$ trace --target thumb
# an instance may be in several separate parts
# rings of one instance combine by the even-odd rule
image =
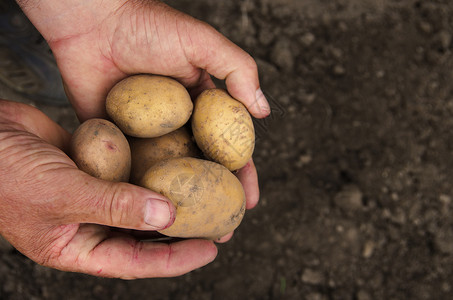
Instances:
[[[79,171],[78,175],[71,183],[72,189],[77,191],[76,199],[73,199],[72,205],[66,205],[65,221],[72,223],[92,223],[124,228],[143,230],[158,230],[166,228],[172,225],[175,218],[176,210],[172,203],[162,195],[145,188],[126,183],[110,182],[98,179]]]

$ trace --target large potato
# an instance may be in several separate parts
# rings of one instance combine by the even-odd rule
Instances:
[[[160,161],[171,158],[182,157],[196,157],[201,155],[200,151],[193,140],[191,135],[186,127],[181,127],[181,128],[162,136],[154,138],[129,138],[129,142],[131,150],[132,163],[130,181],[137,184],[144,174],[151,166]]]
[[[177,129],[184,125],[189,119],[192,113],[193,105],[190,96],[185,87],[175,80],[167,77],[152,75],[135,75],[124,79],[115,85],[108,94],[106,101],[106,109],[108,114],[116,124],[125,134],[136,137],[149,138],[161,136]]]
[[[210,89],[202,92],[196,99],[191,123],[194,136],[197,144],[206,156],[210,159],[220,163],[230,170],[237,170],[244,166],[252,156],[255,144],[255,135],[253,123],[250,115],[244,105],[230,96],[225,90],[219,89]]]
[[[149,169],[142,178],[140,185],[162,194],[171,200],[176,207],[176,219],[172,226],[158,232],[172,237],[217,239],[233,231],[240,224],[245,212],[245,195],[241,183],[233,174],[222,165],[209,161],[193,158],[173,158],[158,163]]]
[[[131,167],[131,154],[128,142],[124,135],[116,125],[109,121],[101,119],[91,119],[84,122],[77,128],[72,137],[70,148],[70,156],[76,164],[78,168],[95,177],[106,180],[113,181],[128,181]]]

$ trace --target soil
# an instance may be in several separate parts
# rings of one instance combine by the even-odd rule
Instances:
[[[62,272],[39,266],[5,244],[0,253],[0,299],[296,299],[319,300],[349,299],[354,300],[385,299],[450,299],[453,292],[453,107],[452,66],[453,2],[446,0],[429,1],[373,0],[254,0],[232,1],[198,0],[171,0],[169,4],[209,23],[254,56],[259,66],[262,86],[274,109],[268,120],[256,122],[257,142],[255,154],[262,194],[259,206],[247,212],[243,222],[230,242],[219,245],[218,259],[205,267],[177,278],[127,281]],[[70,130],[77,124],[70,109],[39,106]]]

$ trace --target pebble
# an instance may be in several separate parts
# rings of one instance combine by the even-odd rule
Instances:
[[[345,68],[341,65],[336,65],[334,66],[332,71],[334,75],[340,76],[345,74],[346,72]]]
[[[450,196],[445,194],[441,194],[439,197],[439,201],[444,205],[449,205],[452,201],[451,197]]]
[[[343,50],[339,48],[334,47],[330,47],[329,50],[330,53],[334,58],[339,59],[343,57]]]
[[[316,38],[314,34],[310,32],[305,32],[300,38],[300,42],[301,42],[303,46],[308,47],[310,46],[315,42]]]
[[[316,98],[316,94],[314,92],[310,92],[302,88],[298,90],[297,95],[297,99],[301,101],[304,105],[309,105],[313,103]]]
[[[309,269],[305,269],[302,275],[301,280],[305,283],[315,285],[322,284],[325,280],[324,276],[321,271]]]
[[[370,240],[365,242],[362,253],[362,256],[367,259],[371,257],[373,255],[375,247],[375,242]]]
[[[300,155],[296,163],[296,167],[298,168],[302,168],[304,166],[309,164],[312,160],[312,156],[309,154],[303,154],[301,155]]]
[[[342,190],[336,194],[334,198],[334,202],[337,206],[346,211],[355,211],[363,207],[363,203],[362,201],[363,195],[360,189],[354,184],[344,186]]]
[[[443,282],[441,288],[443,292],[451,292],[451,284],[448,282]]]
[[[427,34],[431,33],[433,29],[433,26],[428,22],[424,21],[420,21],[418,25],[418,26],[422,32],[426,33]]]
[[[439,201],[440,201],[442,205],[441,208],[441,212],[444,216],[450,214],[451,197],[449,195],[441,194],[439,197]]]

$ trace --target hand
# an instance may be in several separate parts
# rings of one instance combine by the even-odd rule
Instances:
[[[68,146],[70,135],[38,110],[27,105],[0,100],[0,232],[14,247],[33,260],[41,264],[61,270],[86,273],[98,276],[127,278],[163,277],[180,275],[211,262],[217,254],[217,250],[213,242],[204,240],[188,240],[171,244],[144,242],[139,242],[130,235],[113,230],[114,227],[134,229],[143,231],[160,229],[171,225],[174,219],[175,209],[164,197],[147,189],[124,183],[116,183],[99,180],[79,170],[69,157],[62,150]]]
[[[259,87],[259,83],[256,64],[252,57],[208,25],[173,9],[158,1],[148,1],[142,0],[132,1],[118,0],[106,1],[40,0],[39,5],[33,5],[33,0],[19,1],[27,15],[48,42],[57,60],[68,95],[80,119],[83,120],[94,117],[106,117],[105,106],[105,97],[114,84],[126,76],[139,73],[159,74],[173,77],[182,83],[195,95],[205,89],[215,87],[209,74],[225,80],[228,90],[232,96],[244,103],[252,115],[258,118],[267,116],[271,110]],[[248,165],[239,171],[237,175],[243,184],[247,200],[247,208],[252,208],[257,204],[259,197],[258,179],[254,164],[251,160]]]

